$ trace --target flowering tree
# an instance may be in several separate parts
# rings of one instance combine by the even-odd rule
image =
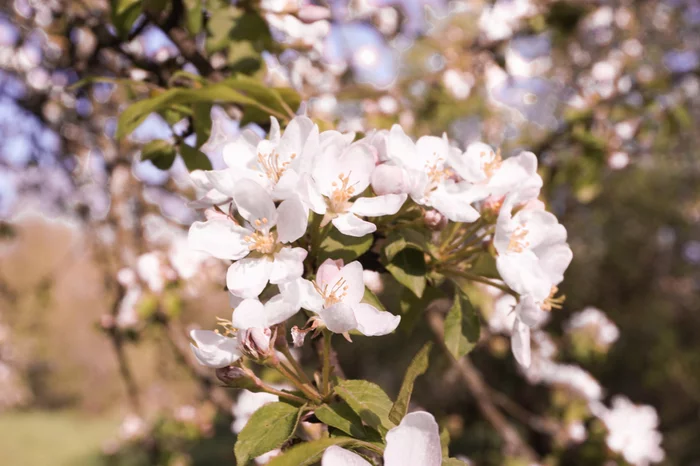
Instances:
[[[416,407],[432,404],[412,396],[415,380],[428,371],[440,380],[459,379],[458,392],[467,391],[502,446],[497,462],[565,461],[566,450],[588,438],[600,438],[599,455],[642,465],[663,460],[656,411],[618,396],[607,407],[603,388],[588,372],[559,352],[563,340],[583,359],[606,353],[618,338],[618,328],[600,311],[590,307],[565,322],[562,338],[544,327],[567,304],[559,290],[572,257],[555,192],[571,185],[571,197],[585,204],[599,196],[602,171],[622,168],[654,145],[655,119],[688,125],[681,107],[655,102],[653,76],[632,31],[669,21],[662,4],[616,8],[567,2],[432,2],[428,16],[412,8],[412,3],[245,1],[121,1],[87,2],[63,10],[52,4],[18,5],[17,57],[6,62],[9,75],[25,76],[29,87],[21,102],[58,140],[69,160],[59,166],[74,187],[65,203],[75,207],[100,258],[114,306],[99,324],[112,343],[134,412],[144,414],[143,402],[124,347],[157,333],[219,412],[231,412],[231,393],[238,397],[234,407],[237,463],[304,464],[461,464],[449,456],[450,434],[458,439],[461,428],[433,402],[433,415]],[[212,415],[183,409],[166,421],[147,424],[136,415],[123,424],[123,438],[154,440],[154,462],[175,461],[170,436],[186,443],[192,431],[208,434]],[[369,355],[382,340],[391,342],[380,351],[390,354],[380,372],[398,373],[392,358],[408,366],[394,400],[364,377],[346,378],[340,362],[355,354]],[[215,330],[189,329],[181,316],[184,300],[221,294],[224,282],[233,314]],[[55,45],[26,33],[61,12],[75,73],[65,72]],[[530,385],[550,388],[552,405],[527,407],[533,398],[515,392],[499,376],[516,372]],[[679,53],[662,58],[672,66],[672,79],[689,80],[666,100],[691,99],[693,70]],[[494,358],[473,365],[471,350],[486,347]],[[492,365],[501,370],[491,387],[481,372]],[[36,68],[33,39],[40,43],[43,68]],[[393,339],[397,334],[421,341],[415,348]],[[399,56],[392,54],[410,39],[414,45]],[[536,445],[538,436],[547,437],[547,446]]]

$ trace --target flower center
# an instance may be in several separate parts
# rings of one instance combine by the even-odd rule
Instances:
[[[290,163],[297,155],[293,153],[290,157],[290,160],[282,163],[279,162],[280,154],[274,151],[269,154],[258,153],[257,158],[260,166],[266,175],[273,183],[277,183],[284,173]]]
[[[501,166],[503,161],[499,149],[498,152],[488,151],[490,152],[481,152],[480,157],[482,168],[488,179],[490,179]]]
[[[248,246],[251,251],[257,251],[263,254],[271,254],[274,252],[277,245],[277,236],[275,232],[265,231],[260,231],[258,230],[247,236],[243,239],[249,244]],[[260,229],[269,222],[267,218],[262,219],[257,219],[253,222],[256,228]]]
[[[519,253],[529,246],[529,242],[525,240],[528,234],[528,230],[522,226],[518,226],[512,234],[511,234],[507,250],[511,252],[515,252]]]
[[[324,299],[324,309],[342,301],[345,297],[349,288],[345,279],[341,278],[332,288],[325,284],[322,289],[314,280],[312,283],[315,289]]]
[[[349,175],[344,175],[342,174],[338,176],[339,182],[334,181],[332,184],[333,190],[328,201],[329,209],[335,213],[344,213],[348,207],[348,201],[356,194],[353,186],[349,184]]]
[[[428,186],[425,192],[429,192],[435,189],[437,185],[453,175],[452,170],[443,166],[444,159],[435,154],[435,161],[432,165],[430,162],[426,162],[425,168],[428,179]]]
[[[540,307],[544,310],[549,312],[553,309],[561,309],[564,302],[565,302],[566,296],[562,295],[558,297],[554,297],[559,291],[557,286],[552,286],[549,296],[545,299],[543,303]]]
[[[221,330],[215,328],[214,332],[220,335],[228,337],[235,337],[237,333],[237,329],[233,327],[232,321],[218,317],[216,317],[217,321],[217,325],[221,327]]]

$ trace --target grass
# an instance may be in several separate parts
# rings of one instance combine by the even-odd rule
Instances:
[[[103,442],[114,436],[117,431],[118,421],[110,417],[94,418],[82,416],[78,413],[67,411],[36,411],[34,412],[13,412],[0,414],[0,465],[45,466],[83,466],[99,464],[98,457]]]

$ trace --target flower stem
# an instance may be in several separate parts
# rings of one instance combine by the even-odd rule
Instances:
[[[505,285],[494,281],[486,277],[480,276],[469,272],[463,271],[458,270],[450,268],[445,270],[446,275],[452,274],[467,279],[471,281],[482,283],[499,289],[503,291],[516,297],[519,297],[518,293],[517,293]]]
[[[317,402],[321,402],[322,400],[320,394],[314,389],[310,385],[306,384],[298,379],[296,375],[288,368],[283,364],[278,361],[272,365],[282,376],[286,378],[302,392],[311,400]]]
[[[292,354],[285,339],[281,345],[280,343],[280,351],[285,357],[301,380],[307,384],[311,385],[311,381],[305,373],[303,368]]]
[[[330,376],[331,366],[330,359],[331,347],[331,343],[332,333],[326,330],[323,333],[324,342],[323,340],[323,357],[322,380],[322,392],[324,398],[328,396],[330,392]]]

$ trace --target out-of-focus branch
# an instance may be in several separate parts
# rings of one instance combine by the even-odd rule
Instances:
[[[489,389],[477,368],[472,365],[468,358],[455,359],[444,344],[444,315],[435,309],[429,309],[426,316],[429,326],[433,332],[439,345],[473,396],[481,412],[487,420],[499,434],[505,443],[505,449],[507,454],[520,456],[532,461],[537,461],[538,457],[536,453],[521,437],[515,428],[498,409]]]

